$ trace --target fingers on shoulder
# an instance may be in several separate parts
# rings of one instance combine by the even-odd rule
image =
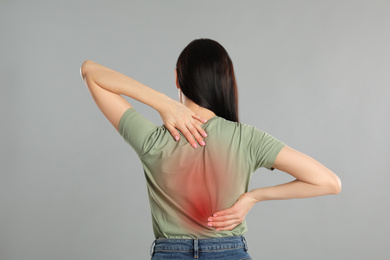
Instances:
[[[164,126],[166,127],[172,136],[176,141],[180,140],[180,135],[178,131],[177,131],[175,127],[168,125]]]
[[[193,118],[197,120],[202,123],[206,123],[207,121],[207,120],[203,118],[196,114],[192,114],[192,118]]]

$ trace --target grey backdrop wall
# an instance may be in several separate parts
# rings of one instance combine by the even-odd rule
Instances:
[[[177,57],[186,44],[195,38],[208,37],[219,41],[228,51],[234,63],[239,87],[241,120],[268,132],[295,148],[314,157],[337,173],[343,182],[343,190],[339,195],[308,199],[266,202],[256,205],[247,218],[249,229],[247,236],[250,252],[254,259],[388,259],[389,209],[390,102],[389,1],[288,1],[0,1],[1,42],[1,105],[0,260],[148,259],[153,236],[144,177],[137,157],[98,110],[81,79],[79,69],[84,59],[90,59],[126,74],[172,97],[177,97],[174,81],[174,70]],[[253,176],[251,187],[271,185],[291,180],[287,173],[259,170]],[[161,123],[157,113],[144,105],[133,101],[135,108],[157,123]]]

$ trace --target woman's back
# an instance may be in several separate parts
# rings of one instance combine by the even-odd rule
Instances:
[[[278,153],[285,145],[271,136],[253,127],[240,123],[229,121],[217,116],[213,117],[201,127],[209,134],[206,140],[206,146],[195,149],[183,138],[178,142],[174,141],[168,130],[163,126],[157,126],[138,113],[134,108],[130,108],[123,115],[119,124],[119,132],[124,138],[136,151],[142,162],[146,177],[154,231],[156,238],[201,238],[235,236],[241,236],[247,231],[245,221],[231,231],[215,231],[215,228],[207,226],[207,219],[215,212],[231,207],[242,194],[247,192],[250,176],[259,167],[271,168]]]

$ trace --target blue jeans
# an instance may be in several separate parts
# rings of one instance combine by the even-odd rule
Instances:
[[[153,242],[151,252],[152,260],[174,260],[178,259],[183,260],[188,259],[211,260],[248,260],[252,259],[247,252],[248,250],[247,244],[245,238],[241,236],[236,237],[227,237],[203,239],[158,239]]]

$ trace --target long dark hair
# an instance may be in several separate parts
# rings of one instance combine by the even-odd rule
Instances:
[[[180,54],[176,65],[178,81],[180,88],[185,96],[200,106],[211,110],[218,116],[222,117],[228,120],[238,122],[238,99],[237,86],[232,62],[227,52],[222,45],[215,41],[210,39],[197,39],[188,44],[184,50]]]

